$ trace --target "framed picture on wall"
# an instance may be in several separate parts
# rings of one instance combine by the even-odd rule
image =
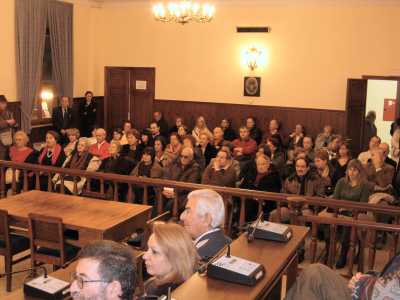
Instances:
[[[259,77],[244,77],[244,96],[253,97],[260,97],[260,92],[261,78]]]

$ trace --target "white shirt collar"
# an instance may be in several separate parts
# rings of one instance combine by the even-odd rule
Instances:
[[[200,235],[199,237],[194,240],[194,244],[196,245],[200,240],[203,237],[208,234],[221,230],[220,228],[216,228],[212,229]]]

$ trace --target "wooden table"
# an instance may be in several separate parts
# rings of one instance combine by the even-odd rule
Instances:
[[[252,287],[231,283],[209,278],[206,276],[201,276],[197,273],[173,292],[172,297],[176,300],[183,300],[187,299],[194,300],[202,300],[206,299],[217,300],[228,300],[265,299],[280,300],[281,280],[283,275],[287,275],[287,286],[289,287],[295,281],[298,263],[296,251],[301,245],[308,233],[308,228],[306,227],[289,225],[293,230],[293,237],[289,242],[283,243],[261,240],[255,240],[251,243],[247,243],[247,236],[243,234],[231,244],[231,255],[237,256],[243,258],[260,263],[266,268],[266,275],[256,285]]]
[[[10,217],[10,225],[17,233],[26,235],[28,226],[28,214],[33,213],[62,218],[65,229],[74,230],[77,234],[76,239],[67,239],[67,242],[78,246],[82,246],[91,241],[95,240],[108,239],[116,241],[121,241],[137,229],[135,228],[144,227],[146,222],[150,218],[151,210],[151,206],[131,204],[112,201],[108,201],[89,198],[38,191],[29,191],[0,200],[0,209],[7,210]]]

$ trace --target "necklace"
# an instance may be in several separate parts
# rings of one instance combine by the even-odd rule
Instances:
[[[46,158],[51,158],[53,154],[53,152],[52,151],[48,151],[46,155],[48,157]]]

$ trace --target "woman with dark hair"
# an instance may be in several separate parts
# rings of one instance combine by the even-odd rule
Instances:
[[[272,162],[278,171],[280,173],[281,173],[285,165],[286,160],[285,158],[285,154],[282,150],[281,145],[278,139],[274,137],[271,137],[267,139],[267,146],[268,146],[271,153],[271,158]]]
[[[349,148],[347,143],[342,143],[339,148],[338,152],[338,156],[330,161],[332,166],[334,170],[335,175],[334,175],[337,180],[341,178],[345,177],[346,173],[347,166],[350,160],[351,160],[351,156]]]
[[[178,131],[179,127],[184,126],[183,122],[183,118],[178,116],[179,117],[176,117],[175,121],[175,125],[172,127],[171,128],[169,131],[170,134],[174,133],[178,133]]]
[[[79,114],[81,126],[80,131],[83,137],[90,137],[91,133],[95,126],[97,118],[97,104],[93,99],[93,92],[89,91],[86,91],[85,95],[85,99],[84,101],[80,103],[79,110]]]
[[[324,149],[320,149],[315,153],[314,164],[316,169],[316,173],[320,176],[321,182],[321,183],[324,187],[325,191],[324,193],[327,197],[328,196],[332,195],[337,181],[333,167],[330,165],[329,160],[329,156],[328,152]]]
[[[255,117],[248,117],[246,120],[246,127],[249,129],[250,133],[250,138],[256,141],[257,145],[258,145],[261,143],[263,135],[261,130],[257,127],[257,122]]]
[[[235,140],[237,138],[237,134],[236,133],[231,126],[231,122],[229,119],[223,118],[220,125],[224,132],[223,138],[225,139],[223,140],[231,141]]]
[[[127,144],[122,146],[121,153],[122,156],[131,164],[131,168],[134,168],[141,159],[142,152],[143,148],[142,144],[140,144],[140,133],[135,129],[133,129],[126,132],[126,134]]]
[[[128,120],[124,120],[122,126],[122,130],[120,142],[121,146],[128,144],[127,135],[128,132],[134,129],[132,121]]]
[[[188,135],[189,130],[187,126],[183,125],[181,125],[180,127],[179,125],[177,132],[180,139],[183,140],[183,138],[187,135]]]
[[[148,129],[144,129],[141,133],[141,140],[140,142],[143,148],[150,146],[151,140],[151,134]]]
[[[152,147],[146,147],[143,151],[141,160],[132,171],[130,174],[131,176],[144,177],[153,177],[154,170],[153,169],[154,164],[155,152]],[[143,204],[143,199],[144,189],[139,186],[134,186],[135,201],[133,202]],[[154,205],[154,199],[155,193],[153,187],[147,187],[149,205]]]
[[[123,132],[121,128],[115,128],[112,133],[112,138],[111,142],[116,141],[114,142],[118,142],[122,145],[121,146],[125,144],[123,143],[122,142]]]
[[[46,166],[61,167],[63,164],[66,158],[65,154],[60,144],[58,144],[59,136],[57,132],[51,130],[46,133],[46,143],[44,147],[40,152],[38,159],[38,164]],[[43,192],[48,190],[48,175],[40,175],[40,188]]]
[[[259,153],[256,158],[244,167],[240,175],[241,182],[240,188],[247,189],[279,193],[281,190],[281,182],[279,174],[274,166],[271,162],[271,158],[267,154]],[[246,221],[254,220],[257,216],[258,208],[258,201],[252,200],[246,202]],[[277,207],[275,201],[265,201],[263,204],[264,218],[268,219],[270,212]]]
[[[166,146],[166,141],[164,137],[162,136],[157,136],[154,141],[154,145],[155,157],[154,156],[155,163],[159,164],[161,167],[165,167],[169,165],[171,162],[171,161],[168,156],[165,152]]]
[[[3,160],[7,157],[8,147],[12,145],[13,140],[12,139],[12,130],[16,124],[16,122],[11,113],[7,108],[7,100],[4,95],[0,95],[0,160]]]
[[[182,142],[181,144],[180,138],[177,132],[172,132],[170,135],[170,142],[167,146],[165,151],[170,160],[173,161],[178,158],[179,155],[182,147]]]

